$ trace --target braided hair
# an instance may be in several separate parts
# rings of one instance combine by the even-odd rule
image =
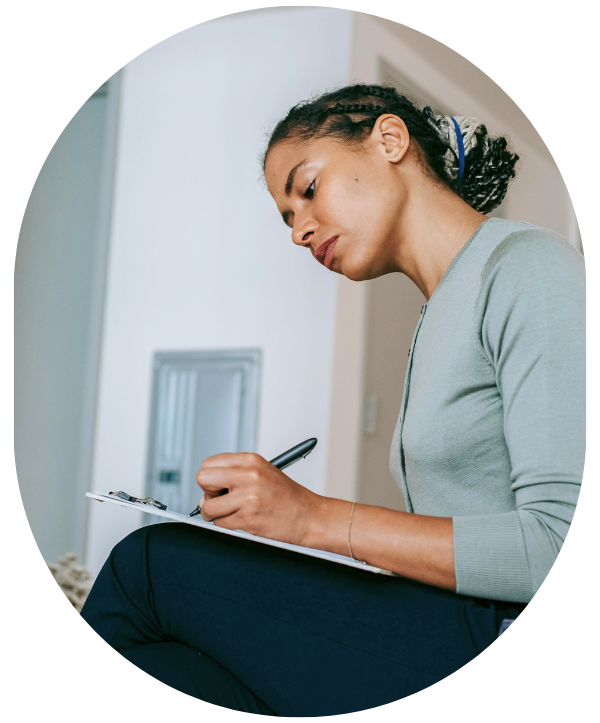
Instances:
[[[371,131],[378,117],[384,114],[393,114],[401,118],[433,178],[445,184],[474,209],[484,214],[490,212],[502,202],[510,181],[515,175],[515,165],[519,157],[510,151],[505,137],[490,138],[485,126],[474,118],[436,115],[429,106],[422,109],[390,85],[362,85],[358,84],[341,88],[295,105],[275,127],[271,134],[263,158],[263,168],[269,151],[278,143],[291,138],[301,141],[324,137],[331,137],[359,144]],[[464,149],[464,173],[459,173],[459,150],[456,126],[460,132]]]

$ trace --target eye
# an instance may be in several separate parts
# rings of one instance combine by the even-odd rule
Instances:
[[[303,198],[308,199],[312,199],[314,196],[315,188],[315,181],[313,180],[311,184],[308,186],[303,195]]]

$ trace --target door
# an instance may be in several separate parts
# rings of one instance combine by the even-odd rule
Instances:
[[[157,352],[154,359],[150,431],[147,470],[147,494],[167,505],[168,509],[176,512],[187,513],[194,508],[202,494],[194,479],[204,459],[215,454],[227,452],[254,452],[256,448],[258,426],[261,365],[261,349],[206,350],[189,352]],[[160,521],[153,517],[145,521],[150,524]]]

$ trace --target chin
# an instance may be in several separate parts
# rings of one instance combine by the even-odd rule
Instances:
[[[343,275],[348,279],[356,282],[368,280],[371,277],[363,274],[358,271],[354,272],[339,272]]]
[[[364,263],[364,261],[358,260],[351,261],[349,260],[340,264],[340,268],[339,272],[351,281],[363,281],[375,278],[378,274],[373,274],[370,265]]]
[[[364,276],[360,274],[355,274],[343,273],[342,276],[344,276],[351,281],[365,281],[371,277],[368,276]]]

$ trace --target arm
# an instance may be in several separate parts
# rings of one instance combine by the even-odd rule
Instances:
[[[585,439],[585,280],[583,258],[560,237],[548,231],[532,229],[511,235],[496,248],[484,270],[476,316],[483,352],[494,370],[504,409],[504,435],[511,463],[511,476],[507,481],[515,497],[516,511],[498,514],[453,518],[457,592],[476,596],[527,602],[538,589],[552,566],[567,534],[576,505],[583,470]]]
[[[352,502],[317,495],[297,483],[256,454],[222,454],[206,459],[196,478],[205,494],[202,503],[202,517],[228,529],[242,529],[257,535],[349,556],[348,540]],[[367,563],[430,584],[455,590],[452,519],[417,515],[356,503],[352,519],[351,544],[353,556]],[[230,491],[225,495],[218,494],[224,487]]]
[[[453,522],[451,518],[436,517],[412,514],[369,505],[356,504],[352,518],[351,533],[351,545],[353,556],[374,566],[389,570],[416,580],[441,587],[454,590],[456,586],[454,563]],[[349,555],[348,538],[351,503],[336,499],[322,498],[318,511],[312,518],[305,544],[310,547],[318,547],[342,554]]]

